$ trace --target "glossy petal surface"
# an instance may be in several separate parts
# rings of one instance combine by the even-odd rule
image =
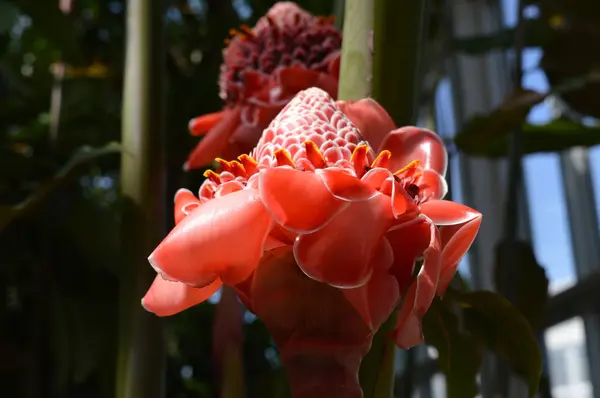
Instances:
[[[350,174],[345,170],[337,168],[327,168],[325,169],[317,169],[316,172],[323,180],[324,184],[333,196],[339,199],[349,201],[358,201],[367,200],[376,195],[377,191],[371,186],[362,182],[362,181],[353,175]]]
[[[207,133],[216,125],[222,120],[225,115],[225,111],[221,111],[212,113],[191,119],[188,127],[192,135],[197,136],[203,135]]]
[[[482,215],[480,213],[466,206],[459,203],[445,200],[431,200],[420,205],[421,212],[431,219],[433,223],[439,226],[445,226],[462,224],[475,218]]]
[[[221,278],[225,283],[232,284],[240,282],[249,276],[260,260],[264,242],[269,231],[271,223],[269,215],[260,201],[255,190],[242,190],[207,202],[195,210],[182,220],[160,244],[150,256],[149,261],[153,267],[167,279],[174,280],[198,287],[206,286],[217,278]]]
[[[294,254],[299,267],[310,278],[338,287],[347,288],[354,288],[364,285],[369,279],[373,270],[372,262],[384,234],[391,222],[392,216],[390,206],[390,199],[383,195],[379,194],[367,201],[354,202],[343,212],[336,217],[322,229],[313,233],[299,236],[294,245]]]
[[[168,316],[173,315],[187,309],[208,299],[222,286],[222,282],[218,279],[203,288],[195,288],[179,282],[165,280],[158,274],[151,286],[142,300],[142,304],[146,310],[160,316]]]
[[[396,128],[395,124],[392,119],[382,106],[373,99],[368,98],[353,102],[345,102],[339,101],[338,104],[343,111],[357,128],[359,129],[362,136],[375,151],[380,152],[381,145],[389,132]]]
[[[259,186],[260,198],[277,224],[287,229],[300,233],[312,232],[324,227],[328,223],[348,205],[348,203],[334,197],[328,190],[320,177],[314,173],[300,171],[285,167],[264,169],[259,176]]]
[[[430,239],[429,246],[424,253],[424,262],[415,280],[411,285],[404,301],[398,315],[396,327],[394,331],[394,337],[397,344],[400,348],[409,348],[419,344],[423,341],[422,328],[421,321],[436,294],[441,266],[441,244],[439,231],[435,225],[430,224]]]
[[[199,199],[190,191],[186,189],[181,189],[176,192],[174,200],[174,216],[176,225],[184,218],[193,210],[198,207],[201,203]]]
[[[416,127],[408,126],[391,131],[385,138],[382,143],[380,150],[388,150],[393,154],[389,165],[392,171],[398,170],[415,160],[420,160],[423,169],[433,169],[443,176],[445,176],[447,165],[447,153],[444,145],[440,138],[434,132]]]
[[[443,246],[442,253],[442,267],[438,289],[438,295],[443,296],[447,288],[451,282],[456,272],[459,262],[466,253],[472,244],[479,230],[482,220],[481,214],[477,213],[473,218],[461,224],[443,227],[441,227],[441,234]]]

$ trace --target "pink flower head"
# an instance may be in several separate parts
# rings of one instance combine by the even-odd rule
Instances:
[[[422,342],[421,320],[436,294],[442,295],[453,277],[459,261],[473,242],[481,222],[481,214],[467,206],[442,199],[447,190],[444,176],[447,160],[443,143],[433,132],[415,127],[395,128],[389,116],[375,101],[368,99],[353,103],[335,102],[323,89],[311,88],[301,92],[286,106],[265,131],[251,155],[242,155],[235,161],[218,160],[223,170],[220,174],[209,171],[197,198],[189,191],[179,191],[175,197],[176,226],[148,258],[159,274],[143,301],[145,308],[159,315],[168,315],[181,311],[206,299],[223,283],[234,287],[246,305],[266,322],[273,334],[283,336],[276,340],[283,344],[292,344],[290,335],[280,330],[286,330],[296,337],[300,332],[287,321],[294,311],[280,308],[279,302],[288,298],[291,306],[300,306],[299,300],[327,301],[318,294],[336,296],[352,310],[360,321],[352,320],[353,330],[361,329],[361,336],[371,336],[389,316],[403,298],[394,335],[398,346],[406,348]],[[294,295],[294,286],[310,284],[310,295]],[[326,319],[336,318],[336,325],[347,322],[333,309]],[[274,288],[275,280],[289,287],[279,290]],[[330,342],[337,341],[344,338],[337,335]],[[370,143],[377,145],[376,153]]]
[[[218,156],[234,158],[253,149],[262,132],[287,103],[301,90],[311,87],[320,87],[333,96],[337,95],[341,41],[341,32],[334,27],[332,18],[315,17],[291,2],[277,2],[252,30],[244,25],[239,31],[232,31],[234,36],[223,53],[224,58],[219,79],[220,96],[225,103],[225,110],[191,119],[189,126],[191,133],[198,136],[206,134],[188,158],[185,168],[190,169],[206,166]]]

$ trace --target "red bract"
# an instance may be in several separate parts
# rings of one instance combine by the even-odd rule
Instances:
[[[209,171],[196,199],[190,191],[178,191],[175,206],[177,225],[148,258],[159,274],[143,302],[147,309],[160,315],[172,314],[204,300],[222,283],[233,286],[247,306],[263,320],[273,335],[281,351],[297,394],[306,384],[293,381],[319,377],[337,378],[336,386],[343,386],[344,396],[360,396],[356,391],[356,373],[360,360],[369,347],[372,336],[403,298],[394,335],[398,346],[406,348],[422,342],[421,320],[436,294],[443,294],[455,273],[458,262],[472,244],[480,225],[481,214],[461,204],[442,200],[447,188],[443,177],[446,167],[446,151],[440,139],[432,132],[414,127],[396,129],[388,114],[372,99],[351,103],[335,102],[323,89],[311,88],[300,93],[289,103],[264,132],[251,156],[242,155],[235,161],[218,160],[223,170],[220,174]],[[317,364],[309,365],[305,356],[315,361],[315,355],[327,372],[319,372]],[[377,156],[370,146],[369,142],[378,143]],[[332,392],[321,388],[317,393],[326,396]],[[424,261],[418,270],[414,266],[421,257]]]
[[[224,59],[219,80],[220,96],[225,103],[225,109],[219,112],[201,116],[190,121],[190,130],[193,135],[206,135],[191,154],[185,165],[186,170],[208,165],[216,157],[234,158],[241,154],[250,152],[257,142],[262,132],[297,92],[310,87],[320,87],[333,96],[337,94],[341,41],[341,33],[335,27],[331,18],[315,17],[291,2],[279,2],[272,7],[265,17],[261,18],[253,29],[243,26],[239,31],[232,31],[234,36],[223,53]]]

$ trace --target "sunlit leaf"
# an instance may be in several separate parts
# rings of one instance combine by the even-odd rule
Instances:
[[[542,359],[540,349],[532,329],[527,320],[510,302],[500,295],[490,291],[474,291],[467,293],[460,293],[454,292],[452,295],[462,309],[464,320],[465,329],[475,337],[482,340],[491,349],[509,362],[515,372],[525,380],[529,388],[529,396],[533,398],[537,392],[542,370]]]

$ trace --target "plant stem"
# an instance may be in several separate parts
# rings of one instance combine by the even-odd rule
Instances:
[[[122,268],[120,299],[120,318],[116,394],[116,398],[161,398],[164,393],[164,347],[162,325],[158,318],[143,310],[139,300],[152,281],[153,272],[146,259],[163,232],[164,214],[164,169],[162,160],[163,134],[163,80],[164,73],[163,28],[163,1],[129,0],[127,10],[127,35],[122,123],[122,138],[123,150],[121,170],[121,186],[125,204],[123,211],[123,252],[124,264]]]
[[[386,109],[398,126],[415,124],[417,106],[417,92],[419,88],[419,68],[421,48],[421,40],[423,33],[425,0],[375,0],[374,34],[373,38],[374,46],[372,96]]]
[[[370,80],[372,65],[372,58],[369,46],[369,42],[373,28],[373,0],[345,0],[341,66],[338,96],[339,100],[356,100],[370,96],[371,86]]]
[[[375,7],[373,41],[374,51],[373,62],[372,95],[388,112],[398,126],[415,124],[417,111],[417,98],[421,41],[423,30],[425,0],[375,0]],[[396,317],[394,313],[375,335],[371,349],[363,361],[360,372],[361,384],[366,398],[393,398],[395,344],[388,334],[394,329]]]

